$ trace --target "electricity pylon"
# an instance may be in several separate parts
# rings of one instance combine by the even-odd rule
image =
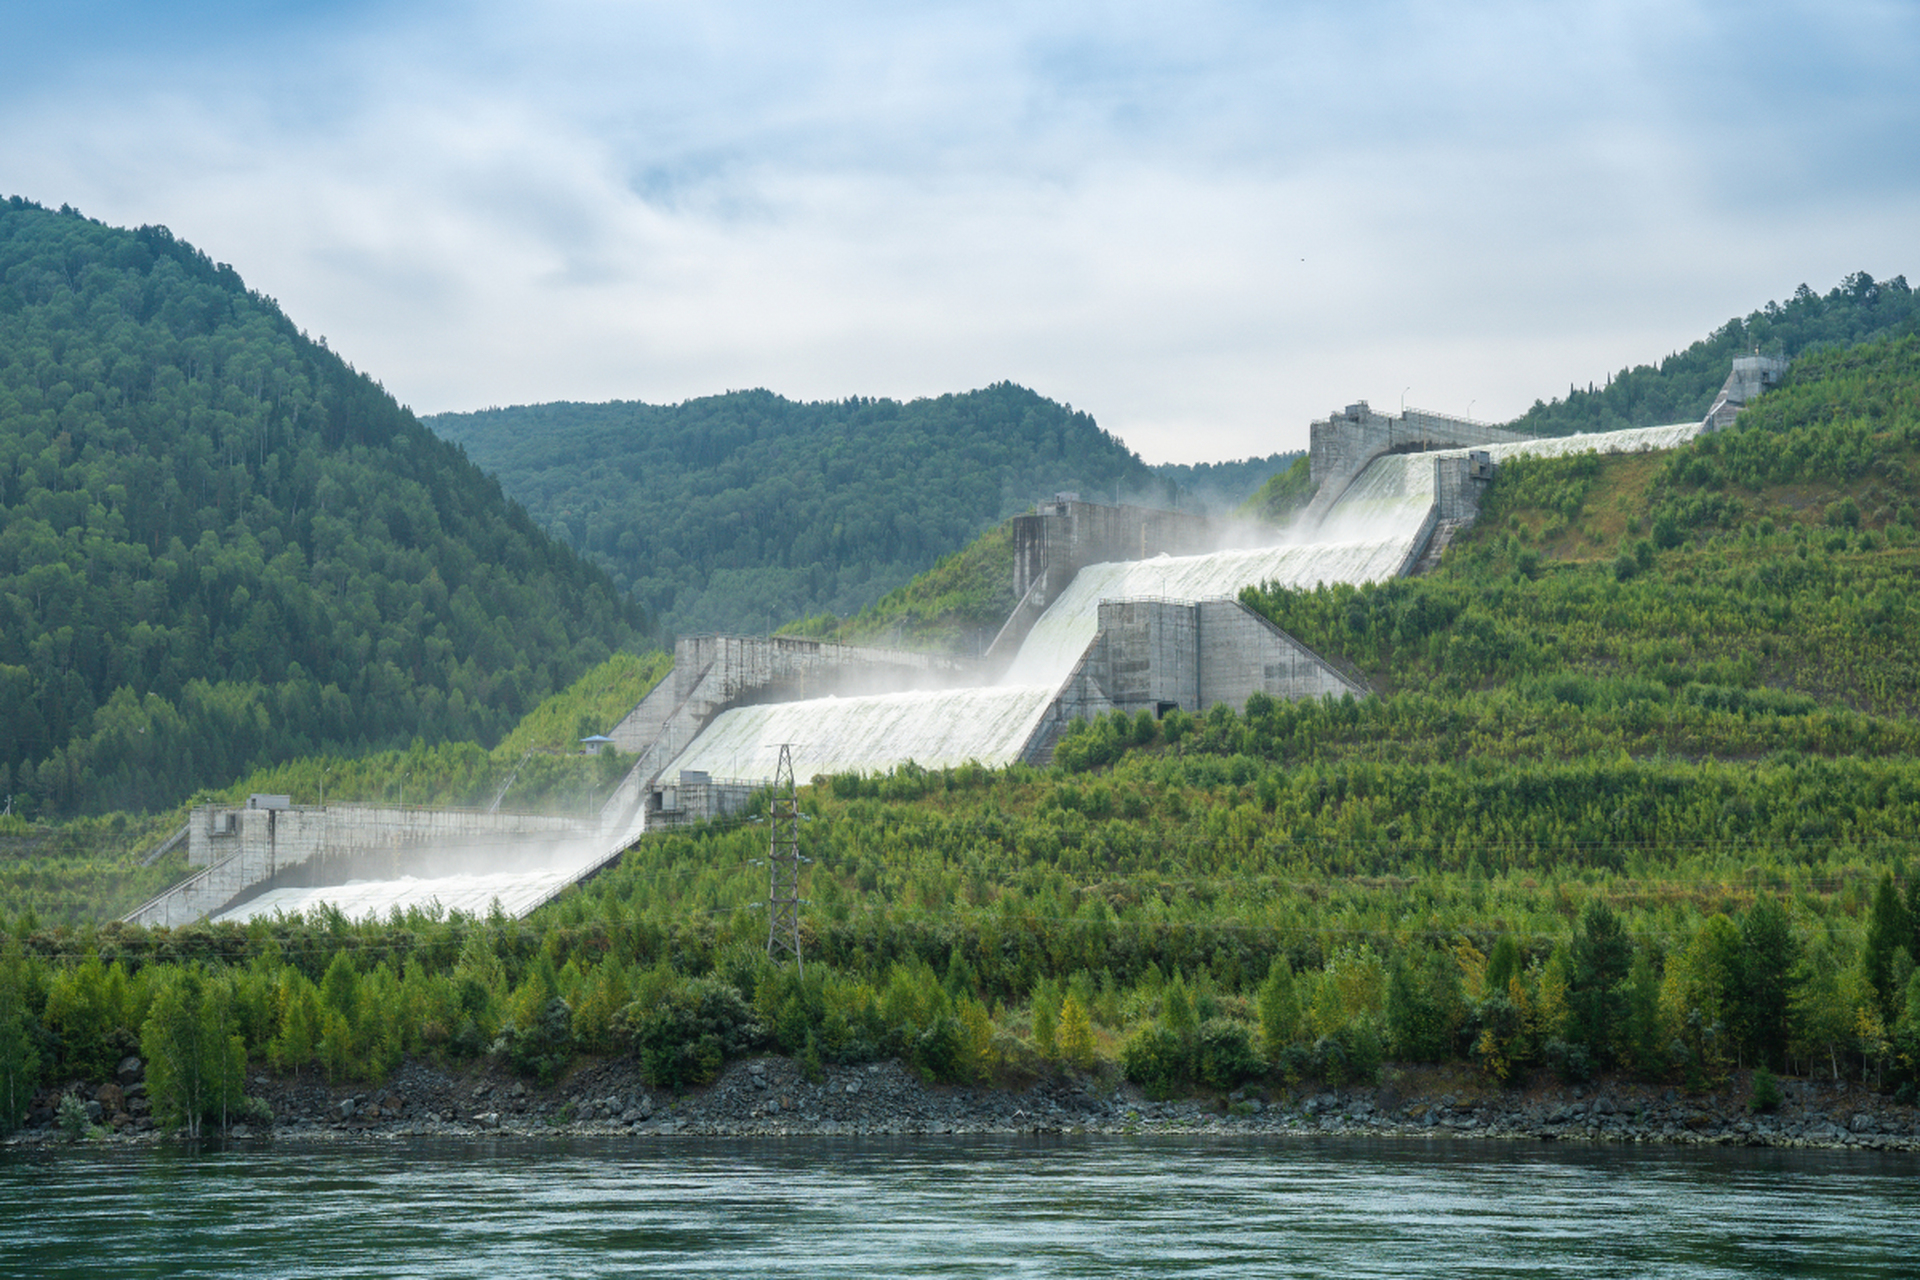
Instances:
[[[780,751],[769,810],[770,834],[769,867],[770,871],[768,955],[778,963],[790,951],[800,973],[804,972],[799,929],[799,821],[796,787],[790,753],[791,744],[782,743]]]

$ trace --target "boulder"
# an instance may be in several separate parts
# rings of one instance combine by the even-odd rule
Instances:
[[[144,1080],[144,1067],[140,1058],[130,1055],[120,1062],[116,1071],[116,1078],[123,1087]]]

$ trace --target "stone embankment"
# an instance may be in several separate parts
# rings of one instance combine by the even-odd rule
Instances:
[[[732,1064],[715,1085],[677,1095],[646,1087],[631,1060],[610,1060],[578,1070],[554,1088],[543,1090],[492,1071],[458,1074],[412,1062],[379,1087],[335,1087],[313,1079],[254,1076],[247,1089],[272,1111],[272,1121],[236,1125],[233,1138],[320,1141],[376,1137],[570,1134],[636,1137],[1093,1133],[1121,1134],[1326,1135],[1831,1148],[1920,1152],[1920,1113],[1854,1085],[1782,1080],[1783,1103],[1773,1113],[1748,1113],[1749,1082],[1744,1074],[1720,1092],[1698,1095],[1626,1082],[1502,1091],[1438,1072],[1391,1069],[1376,1086],[1298,1091],[1243,1090],[1215,1100],[1152,1102],[1096,1079],[1060,1077],[1017,1090],[927,1086],[896,1062],[829,1068],[813,1083],[789,1060],[770,1057]],[[91,1136],[133,1141],[156,1135],[138,1060],[128,1059],[114,1082],[92,1089],[74,1085],[95,1127]],[[61,1140],[57,1093],[41,1094],[17,1143]]]

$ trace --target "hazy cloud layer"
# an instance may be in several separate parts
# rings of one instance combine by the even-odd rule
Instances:
[[[1804,281],[1824,290],[1850,270],[1918,274],[1920,9],[1892,4],[1187,4],[964,4],[130,5],[0,6],[0,189],[123,224],[161,222],[226,262],[420,411],[566,398],[670,400],[752,385],[799,397],[932,394],[1010,378],[1088,410],[1151,459],[1203,460],[1301,445],[1308,419],[1356,397],[1507,418],[1532,400],[1672,349]]]

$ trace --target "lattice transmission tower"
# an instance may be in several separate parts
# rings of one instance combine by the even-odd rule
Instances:
[[[790,951],[799,972],[804,973],[799,927],[799,868],[802,860],[799,853],[799,817],[796,788],[789,743],[780,744],[780,748],[769,811],[770,833],[769,869],[770,873],[768,955],[778,963]]]

